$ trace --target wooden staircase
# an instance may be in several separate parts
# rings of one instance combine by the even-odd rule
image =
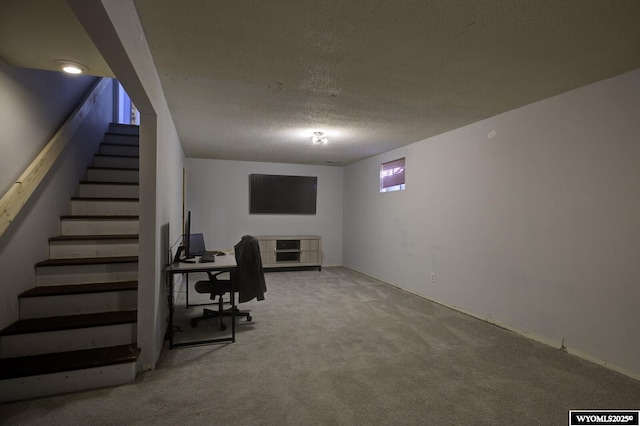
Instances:
[[[86,179],[80,182],[76,196],[71,198],[71,215],[60,217],[60,235],[49,239],[49,259],[35,264],[35,287],[19,295],[20,319],[0,332],[0,402],[10,401],[128,383],[135,379],[140,350],[137,346],[137,298],[139,210],[138,165],[139,159],[138,126],[112,124],[94,159],[93,166],[87,169]]]

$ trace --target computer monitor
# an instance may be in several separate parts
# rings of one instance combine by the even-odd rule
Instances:
[[[192,257],[195,256],[200,256],[206,252],[204,238],[202,233],[196,233],[194,234],[190,234],[189,241],[189,250],[188,256]]]

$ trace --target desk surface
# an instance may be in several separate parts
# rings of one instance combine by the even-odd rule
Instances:
[[[185,273],[192,272],[201,272],[223,270],[236,268],[237,264],[234,254],[229,254],[222,256],[215,256],[215,262],[211,262],[199,263],[199,257],[196,257],[197,262],[193,263],[177,262],[167,265],[166,270],[168,272],[178,273],[185,272]]]

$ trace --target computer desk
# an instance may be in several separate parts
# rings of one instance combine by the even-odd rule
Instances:
[[[226,256],[215,256],[215,262],[203,263],[191,263],[175,262],[166,266],[165,270],[169,313],[168,329],[167,331],[169,338],[169,348],[180,347],[222,342],[235,342],[235,284],[231,279],[232,290],[230,298],[232,309],[231,322],[231,337],[219,338],[177,343],[173,343],[174,332],[173,327],[174,305],[174,274],[185,274],[197,272],[234,272],[237,267],[235,256],[229,252]]]

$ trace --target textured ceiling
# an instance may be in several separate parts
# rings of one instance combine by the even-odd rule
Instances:
[[[0,0],[0,58],[12,65],[16,66],[59,71],[57,60],[70,60],[89,67],[89,72],[94,75],[113,77],[113,73],[91,41],[67,4],[64,0]]]
[[[176,126],[187,157],[323,164],[347,164],[606,78],[640,67],[640,0],[561,0],[432,0],[326,0],[216,1],[134,0]],[[9,63],[26,66],[30,60],[11,61],[8,38],[0,44],[0,55]],[[314,130],[324,130],[330,142],[324,146],[313,146],[310,141]],[[45,54],[43,45],[36,51]]]

